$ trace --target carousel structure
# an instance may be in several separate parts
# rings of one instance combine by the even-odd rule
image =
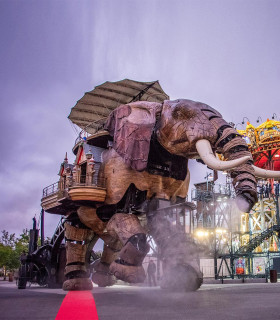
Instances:
[[[223,172],[227,175],[225,185],[215,183],[215,174],[207,174],[205,178],[207,182],[197,183],[192,191],[191,200],[196,204],[196,208],[193,212],[192,223],[193,234],[196,239],[205,250],[205,258],[214,257],[211,263],[204,266],[204,275],[212,276],[214,271],[215,278],[241,276],[262,276],[270,269],[280,267],[279,254],[280,249],[279,240],[280,227],[279,210],[279,180],[268,178],[257,178],[258,200],[249,213],[239,211],[233,200],[236,196],[233,186],[233,181],[228,172]],[[248,122],[245,130],[236,130],[246,142],[255,166],[267,170],[280,171],[280,121],[268,120],[256,127]]]
[[[269,179],[258,179],[258,201],[250,213],[243,213],[241,219],[241,227],[243,232],[240,245],[239,252],[255,251],[256,252],[272,252],[279,251],[279,226],[280,222],[279,217],[279,180]],[[256,127],[248,122],[245,130],[238,130],[247,143],[253,158],[254,164],[258,167],[271,170],[280,170],[280,121],[268,120]]]

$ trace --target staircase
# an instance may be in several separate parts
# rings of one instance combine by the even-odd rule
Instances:
[[[272,236],[274,232],[276,232],[280,231],[280,225],[273,225],[273,226],[267,229],[255,237],[250,240],[247,244],[239,248],[239,250],[235,253],[240,254],[251,252],[260,245],[263,241],[268,239]]]
[[[53,246],[57,240],[60,236],[63,231],[64,233],[64,220],[62,217],[59,222],[55,231],[51,239],[50,244]]]

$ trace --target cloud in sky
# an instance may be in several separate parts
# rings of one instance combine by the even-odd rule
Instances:
[[[88,41],[90,32],[87,28],[90,15],[91,2],[84,2],[78,5],[73,1],[66,2],[2,1],[0,5],[1,17],[0,25],[1,33],[1,85],[2,91],[1,98],[1,149],[0,168],[1,185],[0,230],[5,228],[13,232],[18,232],[32,224],[32,217],[40,212],[40,201],[43,187],[56,182],[60,164],[63,160],[66,151],[71,155],[71,151],[76,135],[67,118],[71,108],[84,92],[92,87],[91,62],[92,50]],[[48,229],[48,220],[52,221],[58,219],[46,215],[46,224]],[[53,225],[49,228],[54,229]]]
[[[19,233],[23,228],[31,226],[33,215],[40,212],[40,201],[42,188],[58,180],[57,172],[67,150],[70,161],[74,159],[71,151],[76,135],[67,118],[71,108],[84,92],[105,81],[115,81],[126,78],[144,81],[159,80],[163,88],[172,99],[185,98],[202,101],[218,109],[228,121],[241,122],[246,115],[254,125],[258,115],[264,120],[279,112],[280,42],[278,32],[280,25],[279,15],[280,1],[251,1],[247,0],[225,1],[191,0],[187,1],[141,0],[51,1],[4,1],[0,1],[1,73],[0,77],[1,87],[1,115],[0,202],[0,230],[5,229]],[[197,164],[192,164],[192,183],[203,180],[207,168]],[[46,226],[50,236],[53,231],[56,218],[46,214]]]

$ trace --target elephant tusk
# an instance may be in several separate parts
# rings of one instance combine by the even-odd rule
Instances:
[[[280,177],[280,171],[267,170],[254,166],[253,166],[255,173],[256,176],[262,178],[272,178],[272,179],[274,178],[279,179]]]
[[[213,151],[211,145],[209,141],[204,139],[203,139],[196,141],[196,148],[199,155],[203,161],[206,165],[214,170],[217,170],[222,171],[232,169],[247,162],[250,158],[249,156],[245,156],[238,159],[227,161],[222,161],[217,159],[213,153]]]

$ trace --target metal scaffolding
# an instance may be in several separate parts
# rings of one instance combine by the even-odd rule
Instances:
[[[263,195],[259,197],[259,201],[254,207],[249,214],[240,212],[236,206],[234,201],[235,193],[229,180],[225,185],[217,185],[212,182],[207,182],[195,184],[196,188],[192,190],[192,199],[196,204],[196,210],[193,211],[192,226],[193,233],[196,240],[204,249],[204,256],[214,259],[214,273],[216,278],[225,277],[244,277],[267,276],[271,268],[276,268],[279,262],[279,240],[278,235],[280,231],[279,218],[279,197],[272,194],[267,198]]]

